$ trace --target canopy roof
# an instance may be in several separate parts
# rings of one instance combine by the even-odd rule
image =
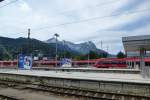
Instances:
[[[139,36],[135,36],[123,37],[122,40],[124,47],[124,48],[126,52],[131,51],[140,51],[140,49],[144,49],[149,51],[150,49],[150,35],[143,35]]]

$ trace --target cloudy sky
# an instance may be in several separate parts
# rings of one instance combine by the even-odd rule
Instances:
[[[101,48],[101,41],[103,41],[102,49],[110,51],[108,52],[115,54],[119,51],[123,51],[123,45],[122,47],[121,37],[125,36],[140,35],[146,35],[150,34],[150,0],[17,0],[6,0],[0,3],[0,36],[15,38],[20,37],[27,37],[27,29],[31,27],[31,37],[42,40],[46,40],[53,37],[53,34],[56,33],[60,34],[60,40],[65,40],[77,43],[88,41],[93,41],[97,46],[97,47]],[[14,1],[17,1],[8,5],[7,4]]]

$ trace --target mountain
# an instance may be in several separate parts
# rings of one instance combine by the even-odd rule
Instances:
[[[14,38],[0,37],[0,60],[4,60],[15,59],[17,58],[18,54],[22,53],[23,54],[31,54],[31,52],[33,56],[38,56],[39,54],[43,56],[48,56],[46,57],[54,58],[56,54],[55,52],[56,40],[53,38],[50,39],[46,41],[42,41],[35,39],[30,39],[19,37],[21,38]],[[58,39],[58,55],[60,58],[65,56],[68,57],[73,57],[71,58],[82,55],[86,55],[89,51],[92,51],[99,55],[107,54],[108,53],[104,51],[97,48],[93,42],[86,42],[78,44],[73,43],[68,41],[59,41]]]
[[[66,46],[66,47],[71,49],[72,50],[82,54],[86,54],[90,51],[92,51],[96,52],[100,54],[106,53],[108,53],[104,51],[97,48],[95,44],[91,41],[78,44],[73,43],[68,41],[59,41],[58,39],[58,44],[61,45]],[[50,38],[52,39],[48,39],[48,40],[44,42],[49,44],[56,43],[56,39],[54,38]]]
[[[47,40],[46,39],[45,43],[56,43],[56,39],[55,38],[51,38]],[[59,41],[58,40],[58,42],[59,42]]]
[[[14,38],[16,39],[4,37],[0,37],[0,60],[5,60],[12,59],[16,58],[19,53],[26,54],[28,54],[32,52],[34,56],[35,54],[36,56],[37,49],[39,54],[40,53],[44,55],[54,56],[55,55],[54,53],[55,49],[53,45],[50,45],[41,41],[35,39],[31,39],[29,40],[25,38]]]

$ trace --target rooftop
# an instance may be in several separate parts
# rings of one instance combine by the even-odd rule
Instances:
[[[150,40],[150,35],[142,35],[138,36],[133,36],[123,37],[122,40],[124,42],[129,41],[133,41],[146,40]]]

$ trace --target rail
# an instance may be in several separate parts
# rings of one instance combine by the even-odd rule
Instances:
[[[11,81],[0,81],[0,85],[1,85],[17,89],[18,88],[20,90],[29,90],[36,91],[49,92],[62,95],[74,96],[86,99],[103,100],[149,100],[150,98],[149,96],[144,96],[128,94],[117,93],[101,91],[97,91],[89,90],[85,89],[77,88],[72,87],[72,88],[57,86],[52,86],[37,84],[32,84],[19,82]],[[20,100],[22,99],[17,99],[13,97],[4,96],[2,95],[3,98],[8,98],[7,99],[8,100]],[[0,96],[1,98],[1,94]],[[5,100],[7,100],[5,99],[3,99]]]

